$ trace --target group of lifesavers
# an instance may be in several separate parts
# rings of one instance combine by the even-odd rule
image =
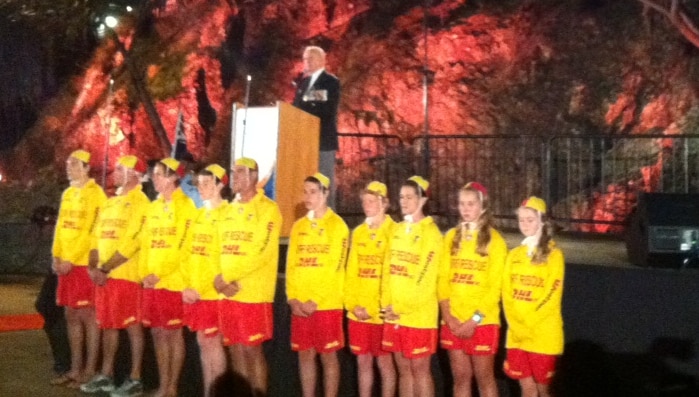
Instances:
[[[291,313],[291,350],[298,352],[300,380],[304,396],[315,396],[320,372],[325,396],[337,396],[341,374],[337,351],[344,347],[347,328],[349,349],[357,356],[359,396],[370,396],[379,388],[382,396],[434,396],[430,359],[439,344],[448,351],[454,380],[454,396],[470,396],[474,378],[481,397],[498,396],[493,367],[500,337],[500,306],[507,321],[505,374],[519,381],[523,396],[547,396],[557,361],[563,350],[561,306],[564,272],[563,255],[552,240],[543,199],[528,197],[516,211],[524,241],[508,253],[504,239],[493,227],[487,189],[476,181],[460,189],[458,203],[461,222],[443,236],[432,218],[422,211],[429,198],[429,182],[420,176],[410,177],[400,188],[399,203],[403,221],[397,224],[386,214],[389,204],[386,184],[372,180],[360,194],[366,220],[352,231],[327,203],[331,181],[318,172],[303,181],[303,199],[307,214],[292,224],[286,261],[286,294]],[[227,372],[227,350],[233,372],[247,382],[253,395],[267,395],[268,368],[261,344],[273,337],[273,303],[278,270],[279,239],[282,220],[278,205],[258,189],[258,166],[253,158],[237,158],[231,170],[234,199],[229,202],[220,194],[229,183],[226,169],[213,163],[198,173],[196,185],[204,205],[198,210],[178,185],[184,167],[172,157],[157,162],[151,176],[158,197],[151,203],[140,188],[146,165],[133,155],[120,158],[115,169],[116,196],[107,199],[101,188],[88,176],[90,153],[76,149],[65,162],[71,186],[63,193],[53,248],[53,268],[59,276],[57,302],[65,308],[71,352],[71,370],[53,381],[89,393],[108,392],[113,396],[142,395],[141,367],[144,345],[143,326],[151,328],[159,374],[158,396],[175,396],[185,353],[182,326],[195,332],[200,351],[205,396],[214,395],[218,382]],[[131,347],[131,374],[118,388],[114,382],[114,364],[120,329],[127,329]],[[375,389],[374,360],[380,376]],[[99,340],[103,361],[98,369]],[[346,329],[343,324],[345,311],[348,318]]]

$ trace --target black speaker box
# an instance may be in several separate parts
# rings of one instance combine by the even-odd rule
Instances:
[[[699,194],[642,193],[639,197],[636,209],[629,217],[629,222],[626,232],[626,246],[629,259],[632,263],[641,266],[664,267],[679,267],[687,255],[693,239],[699,234]]]

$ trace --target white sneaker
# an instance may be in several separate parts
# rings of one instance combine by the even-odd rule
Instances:
[[[91,378],[88,382],[80,385],[80,390],[85,393],[91,394],[96,393],[102,391],[106,392],[110,392],[114,390],[115,386],[112,378],[101,374],[97,374]]]
[[[144,388],[142,382],[138,380],[127,379],[115,390],[110,393],[110,397],[128,397],[139,396],[143,394]]]

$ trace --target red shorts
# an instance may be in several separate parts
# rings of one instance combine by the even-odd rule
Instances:
[[[442,324],[440,331],[440,341],[441,347],[447,350],[461,350],[470,355],[493,355],[497,353],[499,342],[499,337],[500,327],[497,325],[489,325],[477,326],[472,338],[460,338],[454,335],[447,324]]]
[[[132,325],[141,321],[141,293],[142,289],[140,284],[135,282],[125,280],[109,278],[103,286],[96,286],[95,293],[96,321],[101,329],[124,329]]]
[[[520,379],[533,377],[536,383],[549,385],[555,373],[556,364],[559,357],[558,355],[553,355],[539,354],[525,351],[518,349],[508,349],[506,359],[504,363],[504,370],[507,376],[513,379]]]
[[[382,345],[384,350],[396,353],[401,352],[405,358],[418,358],[431,355],[436,352],[437,342],[437,329],[423,329],[400,326],[396,324],[391,324],[385,323]]]
[[[311,349],[315,349],[317,353],[328,353],[336,351],[344,347],[343,316],[343,310],[324,310],[314,312],[311,316],[307,317],[296,316],[292,314],[291,319],[291,347],[293,351],[303,351]]]
[[[272,338],[273,330],[273,308],[272,303],[245,303],[226,299],[219,301],[219,320],[224,346],[230,346],[236,344],[242,344],[248,346],[257,346]]]
[[[382,349],[383,333],[383,324],[375,324],[357,321],[350,319],[348,326],[349,342],[350,350],[356,355],[370,354],[376,357],[389,354],[391,353]]]
[[[87,266],[73,266],[71,270],[67,275],[58,275],[58,282],[56,294],[56,301],[58,306],[66,306],[76,309],[94,306],[94,301],[95,285],[89,276]]]
[[[219,331],[219,300],[199,300],[192,304],[183,304],[183,314],[184,324],[186,324],[190,330],[197,332],[201,331],[206,337],[216,336]]]
[[[174,329],[182,328],[183,322],[183,310],[182,293],[163,289],[144,288],[142,294],[143,303],[142,306],[142,321],[144,326],[157,328]]]

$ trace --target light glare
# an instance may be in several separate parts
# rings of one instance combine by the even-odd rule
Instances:
[[[110,15],[105,17],[104,22],[107,27],[112,28],[116,27],[118,23],[118,19],[115,17]]]

